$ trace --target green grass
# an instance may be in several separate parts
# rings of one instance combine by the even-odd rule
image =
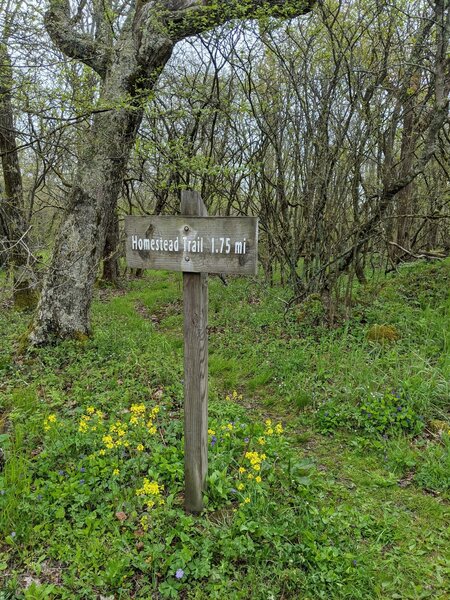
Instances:
[[[0,351],[0,444],[7,458],[0,473],[0,600],[19,598],[205,598],[400,598],[448,598],[450,529],[449,491],[450,454],[449,417],[450,262],[433,265],[414,265],[359,289],[351,319],[330,330],[320,325],[324,312],[318,300],[284,313],[287,292],[279,287],[267,290],[258,279],[231,279],[226,288],[214,277],[210,281],[210,436],[209,484],[204,515],[194,518],[183,513],[182,405],[183,401],[181,276],[153,271],[142,280],[128,281],[123,291],[99,290],[93,309],[94,336],[85,342],[68,342],[19,357],[16,340],[27,325],[25,316],[2,310],[0,317],[3,345]],[[147,414],[157,405],[156,433],[130,422],[132,404],[145,404]],[[117,422],[128,424],[124,438],[131,445],[107,447],[103,438]],[[367,334],[373,325],[388,325],[398,333],[398,341],[370,341]],[[145,477],[165,487],[153,507],[145,504],[153,498],[137,495]],[[80,425],[91,406],[104,414],[98,423],[91,420],[86,431]],[[256,472],[245,455],[250,450],[267,455]],[[284,434],[269,433],[277,422],[283,422]],[[248,474],[261,475],[261,482],[246,479]]]

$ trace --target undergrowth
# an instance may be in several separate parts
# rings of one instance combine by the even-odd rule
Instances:
[[[446,598],[449,572],[448,547],[450,448],[449,379],[449,262],[439,264],[409,266],[382,282],[359,290],[351,318],[332,330],[319,326],[319,304],[285,313],[286,292],[278,288],[267,290],[259,280],[232,278],[226,288],[216,279],[210,280],[210,375],[209,470],[204,513],[198,517],[183,514],[183,404],[181,284],[178,274],[151,273],[143,281],[129,281],[124,291],[100,290],[93,310],[94,337],[83,342],[68,342],[19,356],[15,340],[26,326],[26,316],[3,310],[0,316],[4,344],[0,350],[0,598],[211,598],[423,598]],[[396,332],[389,337],[368,335],[373,326]]]

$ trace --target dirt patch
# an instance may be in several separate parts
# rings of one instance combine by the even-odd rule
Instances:
[[[159,325],[161,319],[155,314],[152,314],[147,307],[142,303],[138,301],[135,304],[135,309],[136,311],[143,319],[151,321],[155,326]]]
[[[182,310],[182,304],[181,300],[177,300],[158,307],[155,311],[150,311],[146,305],[139,301],[135,302],[135,309],[143,318],[152,322],[156,328],[159,326],[163,320],[169,317],[181,314]]]
[[[112,287],[107,287],[103,288],[97,288],[97,298],[100,302],[107,303],[112,299],[116,297],[121,297],[126,295],[130,291],[124,288]]]

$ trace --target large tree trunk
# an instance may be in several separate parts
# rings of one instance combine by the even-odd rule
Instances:
[[[124,109],[96,115],[90,136],[83,156],[80,161],[77,175],[61,225],[56,242],[52,260],[39,303],[36,319],[30,338],[33,344],[47,343],[53,339],[87,336],[90,332],[89,312],[95,280],[97,276],[99,263],[105,243],[108,222],[115,209],[129,153],[142,117],[141,109]]]
[[[5,45],[0,42],[0,153],[5,187],[3,196],[0,200],[0,218],[5,237],[5,251],[9,265],[13,271],[13,296],[15,308],[21,310],[35,307],[37,298],[35,290],[36,283],[33,271],[33,259],[29,245],[28,228],[25,216],[22,179],[16,142],[11,95],[13,84],[11,61]]]

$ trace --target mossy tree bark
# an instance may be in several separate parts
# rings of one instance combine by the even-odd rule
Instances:
[[[123,22],[120,33],[115,40],[108,32],[111,13],[107,14],[107,3],[93,3],[94,8],[99,6],[106,7],[95,14],[98,35],[91,36],[80,32],[68,0],[50,0],[46,20],[47,30],[59,49],[68,56],[80,60],[97,72],[102,82],[97,112],[94,116],[90,133],[80,157],[76,175],[70,193],[49,269],[30,336],[31,345],[39,345],[65,338],[84,336],[90,333],[89,312],[94,284],[105,243],[108,220],[115,209],[129,155],[135,140],[143,113],[143,105],[177,42],[234,18],[250,18],[260,11],[269,10],[280,17],[293,17],[309,11],[314,0],[253,0],[244,3],[219,0],[165,0],[133,3]]]

